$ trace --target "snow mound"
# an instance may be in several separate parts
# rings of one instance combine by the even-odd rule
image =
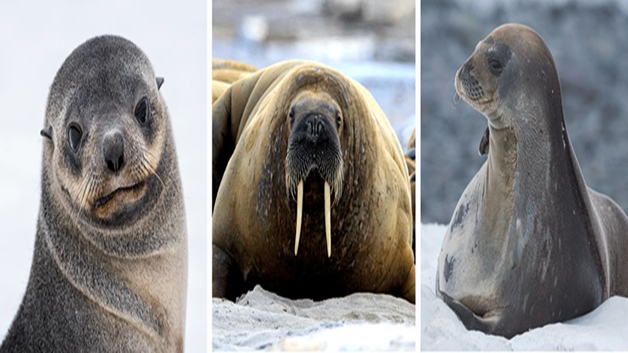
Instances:
[[[344,297],[318,301],[307,299],[293,300],[281,297],[258,286],[234,303],[223,299],[212,299],[213,324],[212,335],[214,350],[347,350],[415,350],[416,335],[415,320],[415,306],[404,300],[386,294],[357,293]]]

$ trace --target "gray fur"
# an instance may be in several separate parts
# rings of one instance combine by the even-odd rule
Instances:
[[[168,113],[150,62],[141,50],[132,43],[120,37],[104,36],[89,40],[73,51],[59,70],[51,87],[46,111],[40,209],[32,267],[26,293],[15,319],[0,348],[0,352],[171,352],[183,350],[187,275],[187,240],[184,205],[174,143]],[[115,222],[98,224],[88,210],[75,205],[68,189],[88,170],[95,175],[101,175],[98,145],[102,133],[113,127],[125,130],[129,135],[129,165],[133,166],[143,155],[139,145],[144,144],[149,151],[143,154],[160,154],[155,167],[146,180],[146,202],[133,211],[136,215]],[[142,135],[133,120],[133,101],[138,94],[147,94],[153,104],[151,130]],[[84,124],[85,136],[76,167],[69,156],[66,132],[68,122],[77,118]],[[94,183],[104,182],[105,177],[98,177]]]

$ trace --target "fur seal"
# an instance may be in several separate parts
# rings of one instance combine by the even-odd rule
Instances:
[[[359,291],[390,293],[415,302],[415,268],[411,244],[412,226],[410,182],[402,148],[386,117],[368,91],[356,82],[323,65],[301,61],[287,61],[261,70],[234,83],[213,106],[213,272],[213,296],[233,299],[258,284],[285,297],[320,299],[345,295]]]
[[[608,197],[592,190],[586,186],[567,133],[563,113],[560,83],[552,55],[541,37],[527,26],[508,24],[497,28],[478,44],[474,52],[456,74],[455,89],[463,99],[487,118],[489,133],[484,133],[489,145],[487,161],[466,188],[457,205],[443,242],[438,264],[436,291],[461,319],[467,328],[503,336],[508,338],[536,327],[573,318],[591,311],[612,295],[628,296],[628,219],[620,207]]]
[[[45,138],[44,143],[40,206],[33,262],[25,296],[0,351],[8,352],[183,352],[184,343],[187,272],[187,243],[185,214],[174,142],[167,108],[159,89],[164,80],[155,77],[152,66],[144,53],[130,41],[117,36],[102,36],[88,40],[73,51],[57,72],[49,93],[44,128],[41,133]]]

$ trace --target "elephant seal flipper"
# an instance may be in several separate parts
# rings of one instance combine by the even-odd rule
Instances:
[[[446,293],[439,291],[439,295],[448,306],[449,306],[465,325],[468,330],[475,330],[485,332],[493,332],[495,328],[498,324],[500,319],[499,316],[495,315],[487,319],[479,317],[463,304],[447,295]]]
[[[479,145],[478,152],[479,156],[481,156],[488,155],[490,138],[490,129],[487,127],[482,137]]]

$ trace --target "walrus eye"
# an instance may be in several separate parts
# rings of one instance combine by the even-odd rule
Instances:
[[[291,109],[288,116],[289,120],[289,124],[290,122],[291,126],[294,122],[294,111],[295,110]]]
[[[80,128],[77,124],[72,123],[69,127],[68,130],[68,138],[70,145],[70,146],[75,152],[78,150],[82,137],[82,132]]]
[[[141,124],[145,124],[148,120],[150,111],[149,110],[149,105],[148,107],[149,102],[147,97],[143,97],[137,104],[135,108],[134,114],[136,118]]]
[[[341,126],[342,122],[342,118],[340,112],[337,112],[336,114],[336,118],[337,128],[339,128]]]

